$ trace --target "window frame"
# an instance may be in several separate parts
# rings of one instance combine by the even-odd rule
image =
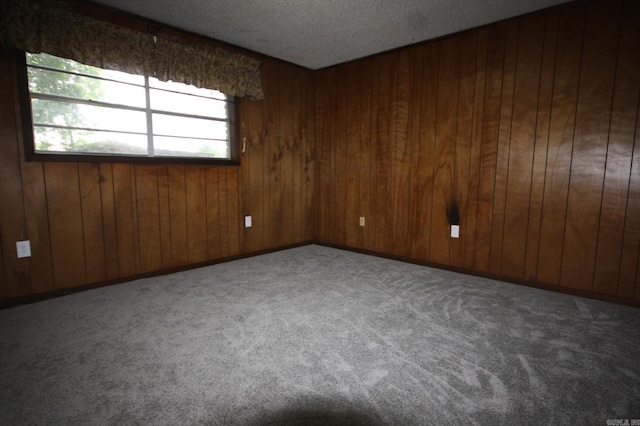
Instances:
[[[185,157],[171,156],[152,156],[118,155],[94,153],[49,153],[37,152],[35,148],[35,142],[31,98],[29,90],[26,57],[26,52],[14,48],[17,68],[18,97],[20,106],[23,138],[25,161],[53,162],[83,162],[116,163],[161,164],[188,164],[211,165],[223,165],[236,166],[240,165],[240,139],[239,135],[240,127],[239,115],[240,109],[238,96],[234,98],[231,122],[229,128],[230,137],[229,148],[230,158]]]

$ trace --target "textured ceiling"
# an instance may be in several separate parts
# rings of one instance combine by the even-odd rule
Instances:
[[[103,4],[185,30],[226,42],[312,69],[318,69],[493,22],[563,3],[569,0],[335,0],[96,0]]]

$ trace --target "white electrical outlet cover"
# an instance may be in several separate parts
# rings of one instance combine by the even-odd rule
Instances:
[[[30,242],[31,241],[28,240],[24,241],[20,241],[16,242],[17,256],[17,258],[21,258],[30,257],[31,255]]]
[[[451,225],[451,237],[454,238],[459,238],[460,232],[460,226],[458,225]]]
[[[250,216],[245,216],[245,227],[248,228],[252,227],[252,217]]]

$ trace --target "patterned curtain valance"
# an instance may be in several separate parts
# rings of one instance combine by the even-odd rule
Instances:
[[[52,0],[2,0],[0,7],[0,44],[6,48],[17,48],[32,53],[47,53],[101,68],[154,77],[164,81],[170,80],[221,91],[226,94],[239,97],[248,96],[254,99],[263,99],[258,60],[218,48],[182,44],[87,17],[73,12],[68,4]]]

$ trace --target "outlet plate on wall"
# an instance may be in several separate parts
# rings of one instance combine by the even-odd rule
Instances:
[[[24,240],[26,241],[20,241],[16,242],[17,256],[19,258],[31,257],[30,241],[28,240]]]

